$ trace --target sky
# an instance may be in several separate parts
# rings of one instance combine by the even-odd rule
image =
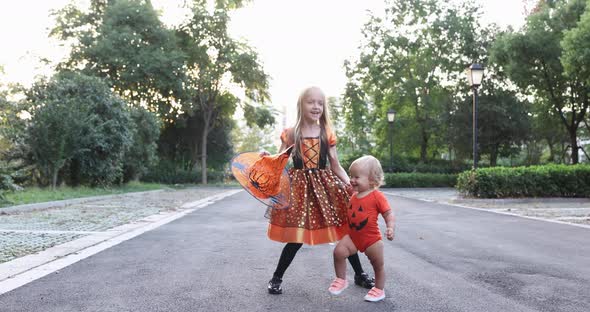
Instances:
[[[230,28],[232,35],[248,42],[259,54],[265,70],[271,77],[270,85],[271,103],[280,111],[286,110],[288,125],[294,121],[294,107],[299,93],[308,86],[320,86],[328,96],[341,96],[346,80],[343,65],[345,60],[358,55],[357,50],[361,40],[361,29],[367,18],[367,10],[382,12],[384,5],[382,0],[254,0],[249,5],[233,13]],[[4,74],[0,78],[3,82],[17,82],[29,86],[38,75],[50,75],[52,71],[38,60],[44,58],[56,62],[67,55],[67,49],[60,46],[56,40],[48,38],[49,29],[55,22],[49,13],[66,5],[71,0],[0,0],[0,41],[2,45],[0,56],[0,66],[4,66]],[[483,6],[484,22],[494,22],[502,26],[520,27],[524,21],[522,0],[475,0]],[[152,0],[154,7],[161,11],[163,22],[172,26],[181,19],[180,5],[185,0]]]

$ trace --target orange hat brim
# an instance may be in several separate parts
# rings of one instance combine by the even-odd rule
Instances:
[[[290,148],[279,154],[273,155],[261,156],[259,152],[247,152],[236,155],[231,162],[231,170],[233,175],[243,188],[249,193],[267,206],[277,209],[285,209],[289,207],[290,203],[290,180],[286,166],[292,146]]]

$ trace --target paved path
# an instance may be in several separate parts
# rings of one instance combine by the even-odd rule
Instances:
[[[0,209],[0,264],[24,256],[36,253],[46,249],[94,234],[107,231],[118,226],[134,222],[151,215],[176,211],[181,204],[192,200],[196,200],[222,192],[224,188],[203,187],[187,190],[176,191],[170,190],[135,193],[95,198],[86,202],[64,201],[53,203],[54,207],[46,204],[38,205],[47,209],[38,209],[24,206]],[[498,200],[488,199],[465,199],[453,188],[423,188],[399,189],[384,189],[388,194],[434,202],[457,205],[487,210],[500,213],[519,215],[581,225],[590,226],[590,199],[502,199]]]
[[[331,254],[333,245],[304,246],[285,276],[284,295],[267,295],[265,286],[274,269],[282,245],[268,240],[265,235],[266,221],[259,203],[243,191],[187,214],[181,218],[126,241],[0,296],[0,311],[241,311],[544,311],[590,311],[590,269],[587,264],[590,254],[590,230],[586,228],[522,218],[393,196],[388,196],[398,216],[397,239],[386,243],[387,300],[375,304],[363,302],[364,289],[352,286],[339,296],[331,296],[326,289],[333,276]],[[365,257],[360,256],[365,269],[372,270]],[[353,275],[349,268],[349,281]]]
[[[90,202],[78,203],[66,206],[56,203],[59,208],[51,208],[36,210],[13,208],[0,208],[0,264],[20,257],[42,251],[48,248],[98,233],[103,233],[113,228],[134,222],[146,217],[177,210],[184,203],[200,199],[223,192],[224,188],[193,188],[182,190],[166,190],[136,193],[96,198]]]
[[[526,198],[520,199],[516,198],[502,199],[481,199],[465,198],[452,188],[413,188],[409,189],[398,188],[394,189],[383,189],[390,194],[410,198],[423,200],[427,201],[473,208],[482,209],[503,214],[523,216],[573,224],[590,227],[590,198]]]

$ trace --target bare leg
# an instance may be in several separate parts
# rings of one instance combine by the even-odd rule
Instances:
[[[354,244],[348,235],[346,235],[340,240],[335,248],[333,253],[334,257],[334,264],[335,272],[337,277],[342,279],[346,279],[346,260],[349,255],[357,253],[357,250]]]
[[[381,240],[368,247],[365,253],[369,259],[373,267],[375,274],[375,287],[383,290],[385,283],[384,261],[384,257],[383,253],[384,249],[384,245],[382,240]]]

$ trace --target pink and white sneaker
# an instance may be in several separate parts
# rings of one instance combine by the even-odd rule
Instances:
[[[384,299],[385,297],[385,295],[384,290],[379,289],[375,287],[372,287],[364,298],[364,300],[372,302],[376,302]]]
[[[328,289],[329,292],[334,295],[338,295],[343,292],[342,291],[348,287],[348,283],[347,280],[339,278],[336,278],[331,284],[329,288]]]

